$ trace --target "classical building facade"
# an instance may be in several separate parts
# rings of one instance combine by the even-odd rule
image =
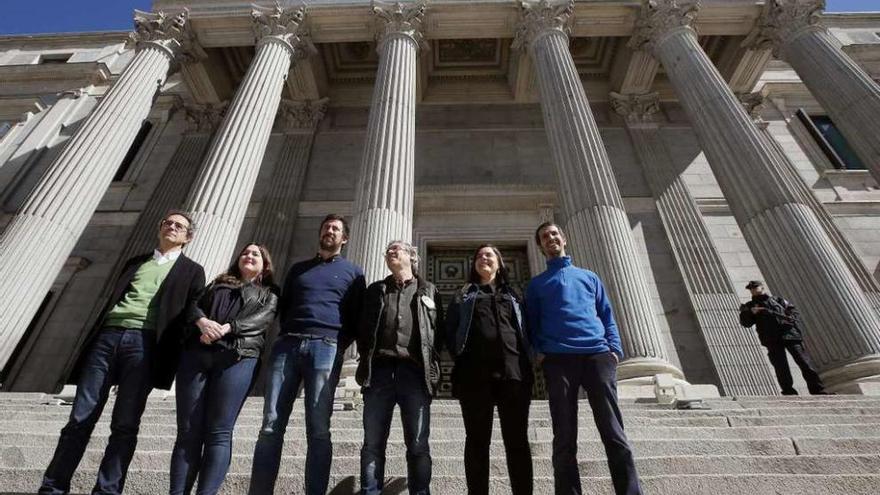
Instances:
[[[807,344],[832,391],[858,392],[880,377],[880,85],[880,14],[823,14],[820,0],[472,1],[381,2],[312,0],[307,8],[220,0],[153,0],[153,13],[135,13],[135,31],[0,37],[0,189],[3,211],[0,244],[0,364],[3,391],[56,391],[122,260],[153,247],[155,226],[165,210],[182,206],[193,213],[199,230],[187,251],[212,276],[223,270],[240,244],[251,239],[268,244],[280,269],[315,252],[318,223],[329,211],[350,215],[354,231],[347,252],[373,280],[385,275],[382,250],[391,239],[411,239],[423,255],[422,273],[448,292],[459,287],[468,271],[468,252],[481,241],[499,244],[522,283],[544,267],[532,238],[536,225],[551,218],[566,229],[574,262],[598,272],[609,288],[627,356],[618,369],[623,384],[646,384],[661,372],[692,384],[714,385],[725,395],[770,395],[778,393],[772,371],[753,332],[739,327],[737,315],[747,280],[759,278],[800,307],[807,327]]]

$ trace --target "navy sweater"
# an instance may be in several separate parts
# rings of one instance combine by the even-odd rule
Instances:
[[[547,261],[547,270],[533,278],[528,285],[526,299],[527,322],[532,344],[539,353],[570,353],[591,354],[612,351],[622,358],[623,354],[621,343],[611,306],[600,278],[593,272],[573,266],[569,257],[552,258]]]
[[[365,286],[365,279],[362,269],[338,255],[324,261],[320,256],[297,263],[289,269],[279,302],[280,318],[280,334],[287,334],[322,337],[349,342],[354,339],[356,323]]]

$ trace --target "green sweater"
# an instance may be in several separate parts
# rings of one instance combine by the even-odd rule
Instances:
[[[155,329],[156,315],[158,308],[158,301],[155,297],[162,283],[170,271],[176,260],[159,265],[155,259],[150,259],[141,265],[133,277],[130,288],[121,299],[107,314],[104,321],[104,326],[112,326],[133,329]]]

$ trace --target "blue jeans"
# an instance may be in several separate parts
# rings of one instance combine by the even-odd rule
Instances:
[[[52,494],[69,492],[71,479],[82,458],[90,437],[108,399],[110,387],[116,383],[118,389],[112,414],[111,431],[92,494],[117,494],[122,492],[128,468],[135,450],[140,422],[152,384],[152,353],[155,346],[155,337],[153,332],[118,328],[105,328],[98,335],[88,349],[77,386],[76,394],[68,423],[63,428],[53,457],[45,473],[39,493]]]
[[[364,410],[363,414],[364,444],[361,453],[361,494],[379,495],[384,487],[385,453],[395,404],[399,405],[406,449],[408,488],[410,494],[430,494],[432,463],[429,446],[431,396],[426,389],[424,373],[421,367],[413,363],[378,360],[373,363],[369,386],[363,390]]]
[[[553,446],[552,461],[556,494],[582,494],[582,488],[577,460],[578,396],[581,386],[586,391],[597,429],[604,446],[614,489],[617,495],[642,495],[632,451],[624,431],[623,420],[617,401],[616,376],[617,362],[610,352],[594,354],[547,354],[542,364],[547,387],[553,432]]]
[[[234,426],[252,384],[257,362],[256,358],[240,358],[236,352],[216,347],[201,346],[183,353],[176,380],[177,437],[171,457],[170,482],[170,494],[189,494],[198,475],[198,495],[216,494],[222,485],[230,464]]]
[[[339,378],[343,356],[337,352],[337,343],[331,339],[288,336],[282,336],[274,343],[270,359],[270,367],[265,398],[262,424],[255,448],[249,493],[253,495],[272,494],[279,468],[285,432],[294,402],[302,384],[305,389],[305,420],[307,443],[305,470],[305,493],[309,495],[325,495],[328,486],[332,456],[330,425],[335,393]]]

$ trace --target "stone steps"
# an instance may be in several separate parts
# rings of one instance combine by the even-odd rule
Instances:
[[[769,493],[800,495],[880,494],[880,398],[857,396],[832,396],[824,397],[761,397],[712,399],[705,402],[711,409],[674,411],[667,406],[635,400],[621,400],[621,408],[646,493],[675,494],[751,495]],[[60,405],[55,397],[39,394],[0,394],[0,490],[4,493],[33,493],[52,454],[60,431],[70,412],[70,405]],[[174,397],[151,397],[145,413],[126,493],[166,493],[168,467],[176,429]],[[432,406],[431,448],[434,461],[432,492],[439,495],[466,493],[462,458],[464,433],[458,402],[438,400]],[[348,494],[357,490],[362,430],[361,405],[351,400],[337,400],[345,409],[335,411],[332,421],[334,448],[333,493]],[[245,493],[262,412],[262,399],[250,397],[244,407],[235,431],[232,466],[223,493]],[[593,425],[588,403],[582,400],[578,447],[585,494],[612,494],[604,450]],[[552,493],[552,430],[547,402],[535,401],[531,407],[529,432],[536,476],[536,493]],[[287,433],[277,493],[302,493],[305,449],[302,402],[296,401]],[[74,483],[75,492],[89,492],[109,433],[111,402],[97,426]],[[405,492],[405,454],[399,417],[396,411],[388,446],[388,475],[395,478],[390,493]],[[503,445],[496,415],[490,454],[491,493],[509,493]]]

